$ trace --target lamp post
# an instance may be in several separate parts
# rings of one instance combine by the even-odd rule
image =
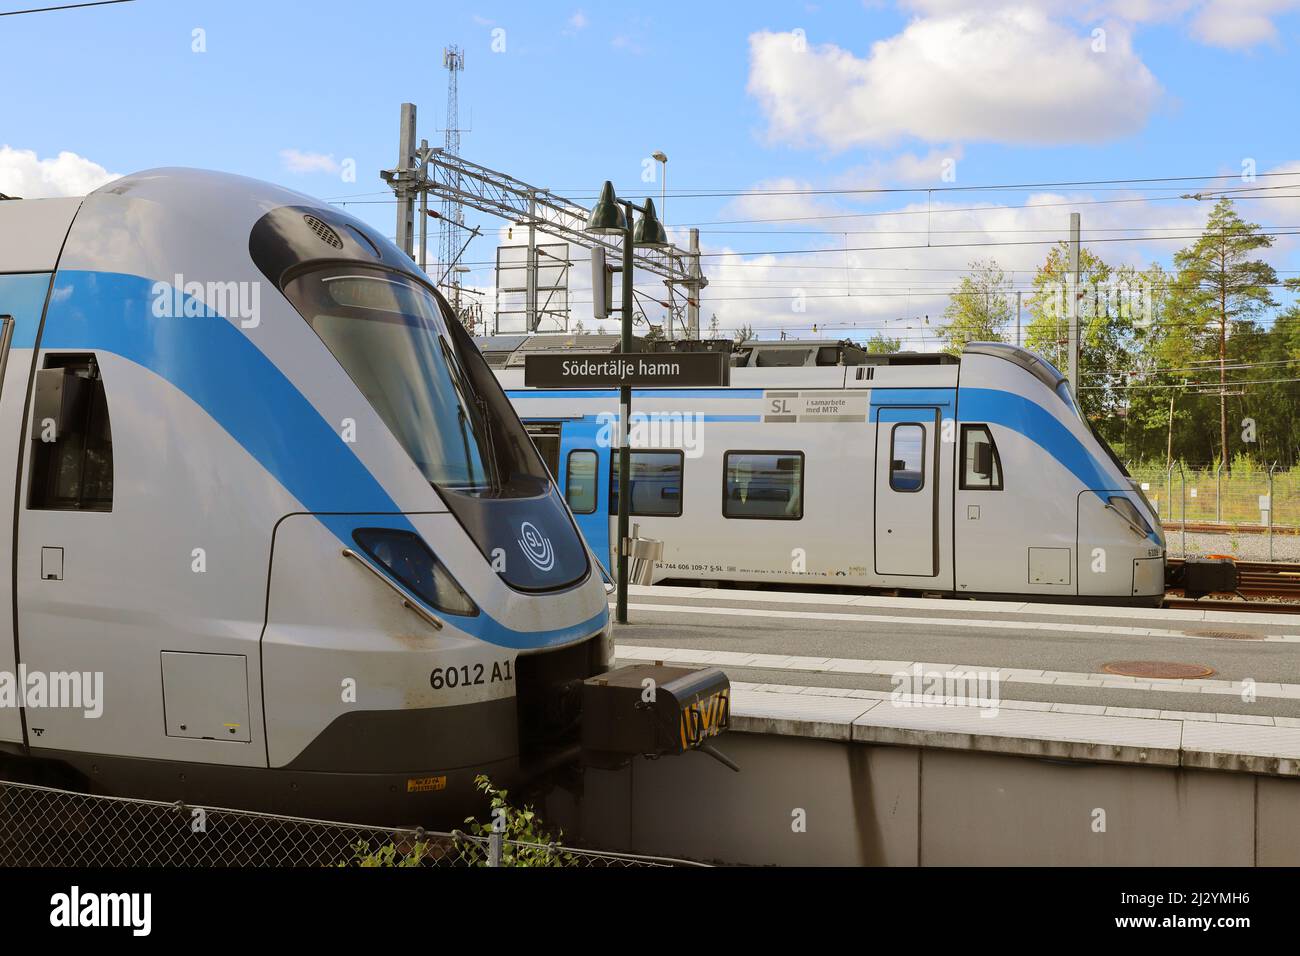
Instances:
[[[621,353],[633,352],[632,322],[633,312],[633,247],[664,248],[668,245],[666,233],[656,214],[652,200],[647,198],[644,207],[616,197],[612,182],[605,181],[598,201],[590,214],[586,230],[594,234],[622,237],[622,258]],[[630,486],[629,422],[631,409],[632,390],[630,386],[620,386],[620,407],[618,433],[619,461],[617,528],[617,577],[616,622],[627,624],[629,500]],[[634,212],[642,212],[640,220],[634,222]]]
[[[652,158],[656,161],[661,164],[661,202],[659,210],[660,217],[663,217],[666,212],[666,182],[668,157],[662,150],[652,153]]]
[[[661,203],[658,211],[661,223],[666,222],[666,185],[668,156],[661,150],[656,150],[652,155],[653,159],[661,165]],[[673,324],[674,314],[673,309],[674,293],[673,276],[674,261],[672,255],[668,256],[669,277],[667,283],[669,294],[669,300],[665,325],[666,337],[670,340],[674,338]]]

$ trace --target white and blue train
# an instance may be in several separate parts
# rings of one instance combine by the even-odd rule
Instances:
[[[644,537],[663,540],[663,557],[654,580],[843,586],[929,594],[1158,605],[1165,591],[1165,542],[1157,515],[1114,454],[1080,414],[1062,375],[1040,355],[1003,343],[973,343],[958,357],[934,354],[867,355],[844,347],[785,342],[751,345],[731,372],[729,387],[634,390],[631,420],[631,515]],[[538,390],[524,387],[522,357],[543,347],[536,337],[526,342],[486,342],[490,362],[565,493],[575,517],[596,554],[613,557],[611,536],[617,507],[616,390]],[[556,338],[554,347],[581,350],[583,343]]]
[[[462,819],[478,772],[509,782],[572,750],[585,679],[607,670],[612,650],[606,584],[552,479],[477,348],[412,260],[366,225],[310,197],[235,176],[164,168],[122,178],[81,199],[0,200],[0,737],[0,763],[59,768],[84,787],[109,792],[388,822]]]

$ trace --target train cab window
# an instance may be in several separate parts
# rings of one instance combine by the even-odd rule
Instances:
[[[113,494],[113,462],[111,429],[103,379],[93,356],[50,356],[46,367],[37,373],[31,430],[32,448],[32,470],[29,488],[29,508],[45,510],[112,511]]]
[[[596,452],[588,450],[573,450],[568,457],[565,495],[571,510],[576,514],[591,514],[597,509],[597,476],[598,458]]]
[[[630,455],[630,467],[629,483],[631,495],[629,514],[633,516],[680,516],[682,512],[682,487],[684,454],[680,451],[651,451],[631,450]],[[611,454],[609,506],[611,515],[618,510],[619,452],[616,448]]]
[[[963,425],[961,429],[960,455],[962,463],[960,485],[961,490],[1002,490],[1003,484],[999,456],[989,428],[984,425]]]
[[[802,451],[756,452],[730,451],[724,454],[723,516],[729,518],[801,520],[802,516],[804,457]]]
[[[920,492],[925,485],[925,427],[916,423],[901,423],[894,426],[891,434],[890,471],[890,488],[900,492]]]

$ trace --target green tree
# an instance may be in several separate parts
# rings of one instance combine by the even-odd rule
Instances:
[[[1076,297],[1080,336],[1079,403],[1081,411],[1114,446],[1131,444],[1131,393],[1143,386],[1137,380],[1149,376],[1160,363],[1154,352],[1159,340],[1151,331],[1158,328],[1163,313],[1167,278],[1158,265],[1143,271],[1127,265],[1115,269],[1087,247],[1080,249],[1078,287],[1069,272],[1069,243],[1063,242],[1052,248],[1035,275],[1028,305],[1030,320],[1025,331],[1025,345],[1050,358],[1063,372],[1068,370],[1069,304],[1072,288]]]
[[[1270,290],[1277,280],[1275,269],[1253,254],[1272,245],[1272,238],[1261,233],[1259,225],[1242,221],[1230,199],[1218,200],[1199,239],[1174,255],[1176,274],[1171,287],[1170,306],[1171,337],[1183,343],[1179,351],[1202,360],[1217,361],[1219,373],[1218,403],[1219,417],[1219,459],[1230,469],[1228,441],[1228,402],[1227,367],[1234,323],[1251,322],[1267,308],[1276,305]]]
[[[948,323],[939,331],[946,343],[944,351],[956,354],[968,343],[974,341],[1005,341],[1003,330],[1009,323],[1013,314],[1010,299],[1011,279],[994,260],[976,260],[969,263],[970,273],[962,277],[957,290],[950,294],[949,302],[943,314]]]
[[[866,353],[875,354],[896,353],[900,351],[902,346],[902,339],[885,337],[882,333],[876,333],[862,345]]]
[[[1132,461],[1148,460],[1165,457],[1170,431],[1169,399],[1178,395],[1180,390],[1169,388],[1177,382],[1168,372],[1166,311],[1169,293],[1169,276],[1158,263],[1144,270],[1123,266],[1115,271],[1114,283],[1128,312],[1129,340],[1125,346],[1127,354],[1114,373],[1113,386],[1122,405],[1122,439],[1113,443],[1122,447],[1124,457]],[[1086,354],[1083,363],[1085,370],[1091,367]]]

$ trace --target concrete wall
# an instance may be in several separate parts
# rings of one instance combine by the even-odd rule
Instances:
[[[1300,865],[1300,780],[1214,771],[1057,760],[733,732],[722,737],[718,746],[743,768],[738,775],[702,753],[655,761],[640,760],[618,772],[587,771],[581,800],[553,799],[547,810],[570,833],[603,848],[739,864],[780,865]]]

